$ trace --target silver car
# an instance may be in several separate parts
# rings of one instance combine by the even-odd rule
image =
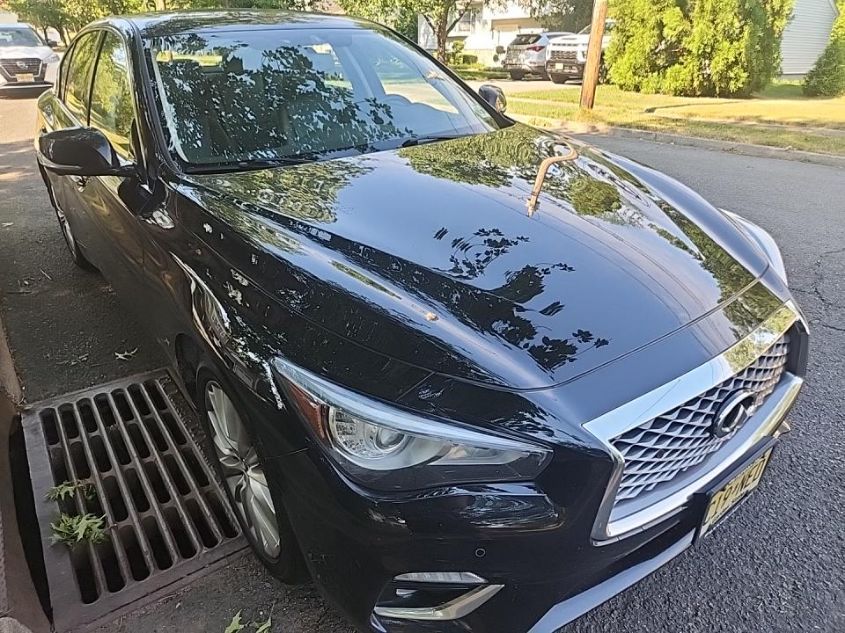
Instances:
[[[54,84],[59,63],[59,57],[45,41],[27,24],[16,23],[12,24],[0,24],[0,93],[21,89],[48,88]]]
[[[526,75],[536,75],[548,80],[546,69],[546,64],[549,45],[551,39],[570,34],[565,32],[549,32],[545,33],[519,33],[507,48],[505,60],[503,65],[512,80],[520,80]]]

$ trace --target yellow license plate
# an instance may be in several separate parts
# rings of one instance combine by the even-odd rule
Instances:
[[[34,82],[34,75],[30,73],[26,73],[24,74],[16,74],[16,78],[17,82],[26,83],[30,83]]]
[[[754,491],[759,485],[775,446],[771,446],[720,488],[711,494],[704,513],[704,518],[699,529],[699,538],[707,533],[722,520]]]

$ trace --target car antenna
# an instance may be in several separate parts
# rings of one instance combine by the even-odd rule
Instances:
[[[540,165],[530,197],[527,203],[528,215],[531,218],[536,210],[544,181],[548,170],[553,164],[570,161],[579,157],[578,152],[570,146],[567,146],[569,151],[566,155],[560,156],[554,156],[545,158]]]

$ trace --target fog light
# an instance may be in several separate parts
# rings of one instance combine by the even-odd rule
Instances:
[[[483,584],[488,583],[485,579],[471,572],[416,572],[403,574],[396,576],[394,580],[401,582],[441,583],[464,584],[468,585]]]
[[[487,580],[472,572],[414,572],[398,575],[385,587],[373,612],[378,616],[395,619],[438,621],[454,620],[466,616],[489,600],[504,587],[499,584],[488,584]]]

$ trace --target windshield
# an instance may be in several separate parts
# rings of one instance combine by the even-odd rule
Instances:
[[[32,47],[43,46],[43,44],[35,32],[30,29],[24,28],[0,28],[0,47],[22,46],[27,47]]]
[[[486,132],[498,126],[481,104],[446,75],[432,61],[390,37],[370,31],[348,29],[268,30],[189,32],[148,40],[147,46],[154,71],[162,118],[173,155],[189,166],[247,167],[261,162],[311,160],[396,148],[404,144]]]

